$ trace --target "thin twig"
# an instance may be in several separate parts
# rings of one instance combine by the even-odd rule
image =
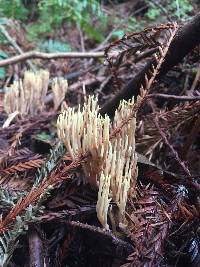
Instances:
[[[180,158],[177,152],[174,148],[169,142],[169,141],[166,136],[162,129],[160,128],[159,124],[158,117],[154,119],[154,123],[160,134],[162,138],[165,143],[170,149],[172,153],[174,158],[184,171],[189,178],[192,178],[192,176],[189,170],[186,166],[185,164]]]
[[[188,91],[191,93],[193,93],[199,80],[200,80],[200,65],[199,67],[194,80],[190,90]]]
[[[35,51],[31,51],[29,52],[23,53],[23,54],[11,57],[0,61],[0,67],[17,63],[24,61],[31,58],[35,58],[46,59],[51,60],[49,59],[68,58],[99,58],[104,57],[104,52],[84,52],[86,53],[80,52],[68,52],[46,53]]]
[[[200,96],[179,96],[175,95],[161,94],[157,93],[155,94],[149,94],[148,97],[156,97],[161,98],[172,99],[184,101],[195,101],[200,100]]]

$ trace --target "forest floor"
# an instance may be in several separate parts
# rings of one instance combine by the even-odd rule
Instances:
[[[98,42],[90,37],[79,27],[64,23],[58,31],[47,34],[43,40],[48,49],[40,50],[43,55],[29,55],[24,59],[26,52],[40,49],[37,42],[28,40],[26,26],[18,20],[9,20],[5,25],[0,23],[0,30],[4,40],[0,45],[0,112],[0,208],[1,212],[0,231],[0,266],[68,266],[72,267],[101,266],[200,266],[200,229],[199,225],[200,211],[200,79],[200,41],[198,30],[200,26],[199,4],[193,4],[190,11],[181,9],[178,14],[181,19],[169,13],[171,6],[150,6],[144,1],[126,1],[120,4],[105,4],[104,12],[112,18],[104,29],[103,35]],[[81,166],[88,157],[83,155],[74,160],[64,146],[59,143],[56,122],[61,109],[77,108],[85,103],[88,96],[93,94],[98,97],[99,112],[102,116],[109,114],[111,121],[120,100],[135,98],[135,109],[134,113],[137,123],[135,138],[136,145],[138,173],[137,182],[134,188],[134,194],[130,194],[127,200],[124,225],[120,224],[115,217],[115,212],[110,211],[108,218],[109,230],[103,229],[97,217],[96,208],[98,191],[91,187]],[[26,94],[22,99],[22,93],[8,96],[8,88],[14,90],[14,81],[21,79],[24,87],[31,88],[33,94],[37,92],[38,85],[36,81],[25,85],[24,73],[27,69],[34,72],[41,69],[49,71],[49,77],[45,83],[46,91],[41,97],[32,97],[32,102],[26,103]],[[68,81],[68,86],[60,88],[57,97],[52,89],[55,77],[61,77]],[[66,45],[66,40],[72,51],[59,50],[62,45]],[[98,21],[94,21],[93,28],[98,29]],[[118,209],[112,199],[112,210]],[[49,53],[52,58],[48,60],[45,53]],[[73,51],[78,51],[78,55],[73,55]],[[58,56],[57,51],[63,55]]]

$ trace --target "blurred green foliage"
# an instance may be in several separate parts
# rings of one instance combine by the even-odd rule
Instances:
[[[28,1],[24,0],[0,0],[0,16],[16,19],[20,19],[24,23],[26,23],[27,33],[28,31],[28,36],[31,41],[36,41],[43,36],[47,35],[52,34],[54,30],[59,30],[59,28],[63,23],[74,24],[79,25],[85,32],[88,36],[98,42],[101,42],[105,37],[101,34],[101,30],[105,27],[107,23],[107,19],[105,14],[102,10],[100,4],[98,0],[41,0],[37,1],[31,0]],[[93,25],[94,21],[98,21],[98,30]]]
[[[50,39],[50,40],[45,41],[40,44],[39,46],[40,50],[46,52],[50,53],[57,52],[70,52],[72,50],[69,44],[68,43],[64,43],[59,41]]]
[[[113,15],[108,19],[105,13],[102,9],[100,0],[0,0],[0,17],[5,17],[20,20],[26,26],[27,32],[27,36],[30,41],[35,41],[35,43],[39,43],[39,47],[48,52],[59,51],[63,52],[71,50],[70,46],[54,40],[44,41],[47,36],[48,40],[50,36],[54,36],[54,33],[59,31],[62,26],[69,27],[76,25],[83,30],[87,37],[97,42],[102,42],[105,38],[104,34],[111,22],[113,27],[118,24],[120,24],[123,19],[127,22],[127,29],[119,28],[113,32],[112,38],[121,38],[125,32],[136,31],[140,31],[149,24],[166,22],[167,18],[167,14],[172,19],[188,19],[193,8],[191,0],[164,0],[144,1],[144,3],[147,7],[146,11],[141,15],[139,12],[138,16],[132,16],[129,18],[118,18]],[[116,0],[114,3],[118,4],[125,1]],[[103,4],[110,2],[103,0]],[[2,38],[0,37],[0,43]]]
[[[191,3],[193,1],[185,0],[177,0],[172,2],[170,7],[172,11],[175,10],[175,16],[176,16],[180,19],[187,19],[188,17],[189,11],[190,13],[193,9],[193,7]]]
[[[0,15],[3,16],[10,18],[16,18],[14,19],[24,20],[26,19],[29,12],[27,8],[21,3],[24,1],[20,0],[1,0],[0,3]]]
[[[164,0],[166,1],[159,0],[155,0],[153,1],[146,1],[147,6],[147,10],[144,14],[143,16],[131,16],[128,21],[128,27],[125,31],[132,32],[141,31],[141,30],[150,25],[157,23],[165,23],[168,19],[169,16],[171,20],[185,20],[189,18],[190,18],[190,12],[193,10],[192,1],[188,0]],[[119,33],[123,31],[122,29],[118,29]]]
[[[193,5],[192,7],[191,1],[187,0],[166,0],[165,2],[163,1],[157,1],[158,4],[156,4],[156,1],[149,1],[149,8],[147,14],[146,12],[146,16],[150,21],[154,21],[162,16],[163,16],[163,11],[165,10],[166,13],[173,19],[187,19],[189,15],[189,14],[193,9]]]

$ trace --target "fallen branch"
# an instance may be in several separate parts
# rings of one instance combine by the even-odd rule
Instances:
[[[35,51],[31,51],[29,52],[23,53],[23,54],[11,57],[0,61],[0,67],[14,64],[24,61],[28,59],[33,59],[37,58],[42,59],[48,59],[48,60],[52,59],[65,58],[99,58],[104,57],[104,52],[70,52],[50,53],[46,53]]]
[[[157,93],[155,94],[149,94],[148,97],[156,97],[160,98],[173,99],[183,101],[195,101],[200,100],[200,96],[199,95],[197,96],[181,96],[175,95],[161,94]]]

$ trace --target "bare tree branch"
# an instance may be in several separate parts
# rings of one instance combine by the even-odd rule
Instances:
[[[104,52],[73,52],[47,53],[40,52],[34,51],[29,51],[31,52],[27,52],[20,55],[14,56],[10,58],[6,59],[0,61],[0,67],[17,63],[24,61],[28,59],[40,58],[41,59],[49,59],[68,58],[99,58],[104,57]]]

